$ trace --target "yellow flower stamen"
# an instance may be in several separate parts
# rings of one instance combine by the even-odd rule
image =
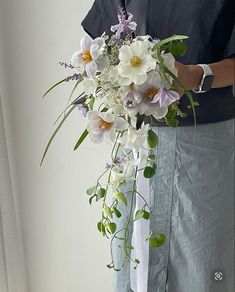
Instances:
[[[156,94],[159,94],[157,93],[161,90],[160,89],[156,87],[153,87],[149,88],[146,92],[145,96],[146,96],[148,100],[152,101],[154,98]]]
[[[92,59],[91,54],[89,50],[88,50],[84,52],[82,58],[82,60],[86,63],[88,63],[92,61]]]
[[[135,68],[137,68],[141,66],[142,64],[142,59],[141,61],[140,57],[136,56],[133,56],[130,61],[131,66]]]
[[[100,119],[99,124],[99,128],[103,130],[105,130],[110,129],[113,123],[111,123],[107,122],[102,119]]]

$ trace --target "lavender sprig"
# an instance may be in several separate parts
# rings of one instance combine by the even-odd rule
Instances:
[[[75,69],[73,68],[75,67],[70,64],[64,62],[60,62],[58,63],[66,69],[70,68],[68,69]]]

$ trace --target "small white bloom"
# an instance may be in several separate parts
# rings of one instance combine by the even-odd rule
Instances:
[[[119,81],[120,85],[130,85],[132,82],[138,85],[142,84],[146,81],[147,77],[147,72],[152,71],[150,70],[155,70],[156,66],[156,61],[151,55],[148,50],[148,43],[143,41],[137,41],[129,45],[125,45],[120,48],[119,56],[120,62],[118,66],[118,72],[121,77]]]
[[[80,46],[81,46],[80,50],[74,53],[71,58],[71,63],[80,73],[83,69],[83,73],[85,70],[87,74],[87,76],[91,78],[95,76],[97,72],[101,72],[107,65],[107,59],[102,55],[105,44],[105,40],[104,39],[100,37],[93,40],[90,36],[86,35],[81,39]]]
[[[108,112],[100,112],[93,110],[88,113],[88,119],[89,121],[87,129],[89,131],[89,135],[92,141],[96,143],[100,143],[104,140],[108,142],[114,142],[114,141],[116,137],[116,131],[123,131],[128,128],[128,124],[123,118],[119,117],[115,117],[112,113]]]
[[[117,189],[122,183],[135,180],[135,170],[136,166],[138,166],[139,159],[137,160],[130,160],[128,156],[126,157],[125,157],[121,164],[117,167],[113,168],[113,169],[111,172],[111,184]]]
[[[96,78],[86,78],[82,81],[83,89],[84,87],[84,92],[88,95],[95,95],[97,88],[98,82]]]
[[[149,127],[149,124],[145,124],[147,125],[142,125],[142,127],[141,128],[137,130],[133,128],[128,128],[128,131],[124,133],[124,135],[120,138],[119,139],[119,143],[126,149],[130,149],[136,154],[138,153],[141,147],[147,147],[147,139]]]

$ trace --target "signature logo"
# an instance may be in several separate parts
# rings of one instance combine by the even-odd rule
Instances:
[[[216,269],[212,272],[211,277],[214,282],[220,283],[224,281],[225,279],[225,275],[224,271],[223,271],[220,269]]]

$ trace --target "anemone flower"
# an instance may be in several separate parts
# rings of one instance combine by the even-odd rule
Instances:
[[[160,75],[156,71],[152,71],[148,73],[146,82],[144,84],[137,86],[131,86],[124,97],[124,105],[133,105],[126,107],[130,115],[135,115],[137,114],[150,116],[151,115],[155,117],[156,119],[160,119],[166,116],[168,110],[167,106],[161,106],[158,99],[158,95],[161,91],[162,83]],[[136,97],[138,97],[138,102],[136,98]]]
[[[137,41],[129,45],[125,45],[120,48],[119,57],[120,62],[118,66],[118,73],[120,77],[121,77],[119,81],[120,85],[129,85],[133,83],[137,85],[143,84],[147,78],[147,72],[152,71],[150,70],[155,70],[156,66],[156,61],[151,55],[148,50],[149,46],[148,47],[148,42],[142,41]]]
[[[72,55],[70,63],[74,67],[82,74],[85,70],[88,77],[91,78],[95,76],[97,72],[101,72],[107,65],[107,59],[102,55],[105,44],[105,40],[103,38],[99,37],[93,40],[90,36],[86,35],[81,40],[80,44],[81,48]]]
[[[89,135],[92,141],[96,143],[100,143],[104,140],[108,142],[114,142],[114,141],[116,137],[116,132],[119,131],[123,131],[128,128],[128,124],[123,118],[119,117],[115,117],[112,113],[108,112],[99,112],[97,111],[93,110],[89,112],[87,116],[89,121],[87,129],[89,131]]]

